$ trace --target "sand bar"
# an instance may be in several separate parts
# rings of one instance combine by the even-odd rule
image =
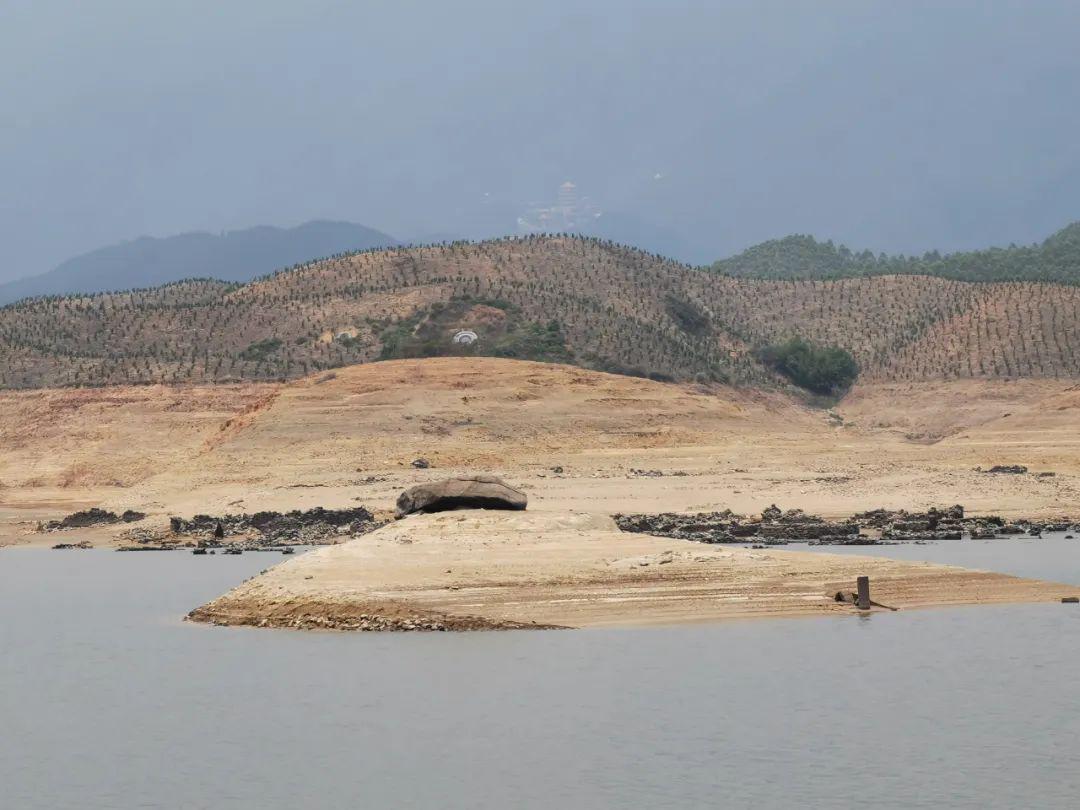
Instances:
[[[193,620],[222,624],[282,627],[360,629],[468,629],[539,626],[582,627],[656,625],[738,618],[851,615],[855,609],[832,599],[837,590],[852,590],[859,575],[871,576],[873,600],[900,609],[938,606],[1060,601],[1062,597],[1080,593],[1080,588],[943,565],[824,553],[720,546],[619,532],[609,518],[583,513],[567,514],[464,511],[412,516],[347,543],[321,548],[281,564],[192,612]]]

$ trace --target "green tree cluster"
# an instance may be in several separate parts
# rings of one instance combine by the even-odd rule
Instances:
[[[766,365],[782,375],[798,386],[817,394],[831,395],[843,392],[855,381],[859,372],[858,364],[850,353],[841,348],[832,346],[817,346],[795,335],[784,342],[761,347],[757,352],[759,359]]]
[[[1010,281],[1040,281],[1080,285],[1080,221],[1054,234],[1040,244],[987,249],[942,255],[933,250],[920,257],[876,255],[869,251],[855,252],[843,245],[835,245],[832,241],[820,242],[810,235],[794,235],[756,245],[735,256],[715,262],[711,267],[713,271],[727,276],[768,279],[822,279],[885,275],[926,275],[965,281],[995,282]]]

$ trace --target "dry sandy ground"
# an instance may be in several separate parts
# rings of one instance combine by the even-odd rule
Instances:
[[[578,537],[605,560],[628,556],[641,542],[671,548],[672,542],[612,534],[606,521],[613,512],[721,510],[755,513],[773,503],[833,517],[876,507],[915,508],[963,503],[970,512],[1036,517],[1080,516],[1080,386],[1068,381],[963,381],[859,387],[832,411],[810,408],[782,394],[672,385],[567,367],[505,360],[445,359],[369,364],[290,383],[212,387],[151,387],[0,393],[0,543],[54,543],[74,535],[36,533],[36,522],[89,506],[146,511],[151,516],[135,529],[164,530],[169,515],[365,505],[387,511],[403,487],[461,472],[493,472],[524,489],[530,496],[528,543]],[[564,575],[584,582],[596,572],[567,545],[568,568],[545,557],[529,563],[536,582]],[[808,602],[820,599],[822,582],[850,578],[851,562],[836,562],[840,568],[804,582]],[[994,475],[974,471],[995,464],[1023,464],[1054,477]],[[78,533],[98,544],[122,542],[131,526]],[[447,610],[448,580],[423,591],[432,611]],[[565,521],[601,521],[598,537],[557,528]],[[676,598],[679,615],[715,615],[685,594]],[[575,623],[546,609],[528,612],[528,621]],[[737,551],[724,565],[767,570],[748,555]],[[627,601],[636,615],[662,618],[664,598],[649,608]],[[322,550],[303,565],[358,552]],[[418,456],[431,460],[432,469],[414,470],[409,463]],[[949,602],[952,585],[924,601]],[[680,571],[678,561],[644,571]],[[693,555],[719,554],[694,545]],[[411,574],[396,568],[387,581]],[[771,559],[788,559],[787,553],[768,551]],[[662,477],[642,476],[640,471],[660,470]],[[443,543],[438,556],[454,551]]]
[[[182,388],[155,387],[0,393],[0,543],[52,541],[33,531],[37,522],[92,505],[147,511],[152,525],[163,525],[167,516],[362,504],[388,510],[403,487],[460,472],[495,472],[524,487],[534,509],[555,513],[724,509],[754,513],[773,503],[833,517],[880,506],[918,508],[962,502],[970,511],[1037,517],[1080,513],[1080,385],[1054,381],[894,384],[858,389],[831,412],[809,409],[779,394],[678,386],[551,365],[490,359],[378,362],[288,384]],[[1057,474],[1052,478],[975,473],[974,467],[1016,463]],[[409,462],[420,456],[433,462],[430,470],[413,470]],[[633,470],[661,470],[663,478],[642,477]]]
[[[271,569],[194,612],[191,618],[207,622],[281,627],[366,629],[413,628],[419,621],[442,630],[539,625],[570,627],[659,624],[741,617],[802,616],[856,612],[852,605],[835,602],[836,591],[854,591],[858,575],[870,575],[873,600],[895,608],[1013,602],[1059,601],[1061,597],[1080,593],[1080,589],[958,568],[865,557],[718,546],[619,532],[609,518],[581,513],[561,515],[474,511],[412,516],[345,544],[321,548]]]

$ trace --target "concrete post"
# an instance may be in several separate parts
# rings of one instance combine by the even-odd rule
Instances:
[[[864,610],[869,610],[871,606],[869,580],[869,576],[859,576],[857,579],[857,600],[856,604],[859,609]]]

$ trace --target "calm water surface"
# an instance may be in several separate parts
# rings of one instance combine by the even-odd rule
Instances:
[[[13,549],[0,552],[0,808],[526,808],[853,807],[1076,807],[1080,785],[1080,607],[1060,604],[916,611],[847,618],[746,621],[667,629],[460,634],[322,634],[193,626],[177,620],[188,610],[279,559],[271,555],[199,557],[180,553],[61,552]],[[1080,584],[1080,542],[1047,539],[949,543],[851,550],[990,568]]]

